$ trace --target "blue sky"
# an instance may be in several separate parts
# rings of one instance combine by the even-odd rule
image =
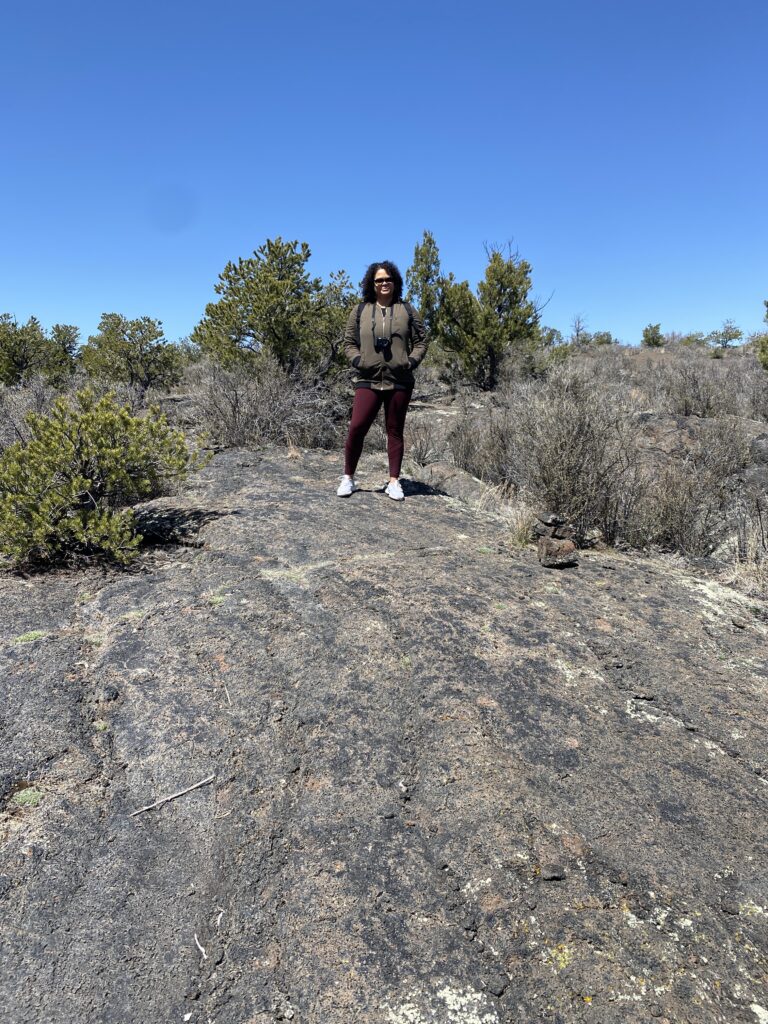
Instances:
[[[357,282],[370,260],[390,258],[405,271],[424,229],[434,232],[445,270],[476,283],[485,267],[484,243],[512,244],[533,266],[533,292],[545,302],[544,321],[566,333],[574,314],[632,344],[648,322],[661,322],[664,331],[711,330],[730,317],[747,332],[760,329],[768,290],[768,58],[768,4],[763,0],[598,0],[533,2],[287,3],[282,6],[227,0],[203,4],[136,0],[129,5],[31,0],[4,9],[0,83],[3,127],[0,156],[0,313],[77,324],[87,338],[104,311],[159,318],[172,341],[188,334],[199,320],[225,262],[249,255],[270,236],[308,241],[316,275],[344,267]]]

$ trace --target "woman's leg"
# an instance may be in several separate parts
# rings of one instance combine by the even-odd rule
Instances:
[[[396,481],[399,477],[402,463],[404,448],[403,432],[408,406],[412,392],[405,390],[394,390],[386,393],[384,399],[390,479]]]
[[[353,478],[362,450],[365,437],[375,419],[381,404],[383,393],[370,388],[356,388],[354,396],[352,414],[347,439],[345,445],[345,474]]]

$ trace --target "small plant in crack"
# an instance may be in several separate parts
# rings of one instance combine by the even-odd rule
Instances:
[[[38,806],[42,799],[43,795],[42,791],[32,786],[25,786],[16,791],[10,798],[10,802],[16,806],[22,808],[33,808]]]
[[[30,643],[47,637],[48,635],[45,631],[39,630],[33,630],[16,637],[14,642],[19,643]]]

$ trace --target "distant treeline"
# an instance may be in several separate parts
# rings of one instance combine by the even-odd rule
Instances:
[[[81,345],[78,327],[58,323],[47,332],[35,317],[20,325],[10,313],[0,314],[0,383],[14,387],[38,376],[55,387],[63,387],[79,369],[92,378],[119,383],[141,391],[153,388],[170,389],[180,381],[185,365],[205,357],[223,367],[256,365],[265,355],[275,359],[283,370],[322,378],[342,365],[340,351],[344,325],[359,295],[346,271],[333,272],[327,281],[311,276],[307,267],[311,253],[307,243],[268,240],[249,257],[227,264],[214,288],[219,298],[206,306],[203,317],[189,338],[174,344],[165,339],[161,321],[146,316],[131,320],[118,313],[104,313],[95,334]],[[619,343],[608,330],[589,331],[583,316],[574,317],[568,337],[542,322],[543,305],[531,297],[531,265],[510,247],[486,246],[486,272],[476,289],[442,270],[436,241],[430,232],[425,232],[406,274],[407,297],[419,308],[431,339],[429,362],[452,387],[465,382],[490,391],[505,377],[537,377],[578,350]],[[731,319],[709,333],[663,333],[660,323],[647,325],[639,341],[647,348],[686,346],[711,349],[714,356],[743,340],[743,333]],[[768,332],[759,332],[747,338],[763,366],[768,370]]]

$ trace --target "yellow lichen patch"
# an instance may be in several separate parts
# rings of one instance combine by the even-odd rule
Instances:
[[[573,950],[564,943],[560,943],[552,947],[547,947],[544,952],[544,958],[545,962],[553,966],[557,971],[562,970],[569,966],[573,960]]]

